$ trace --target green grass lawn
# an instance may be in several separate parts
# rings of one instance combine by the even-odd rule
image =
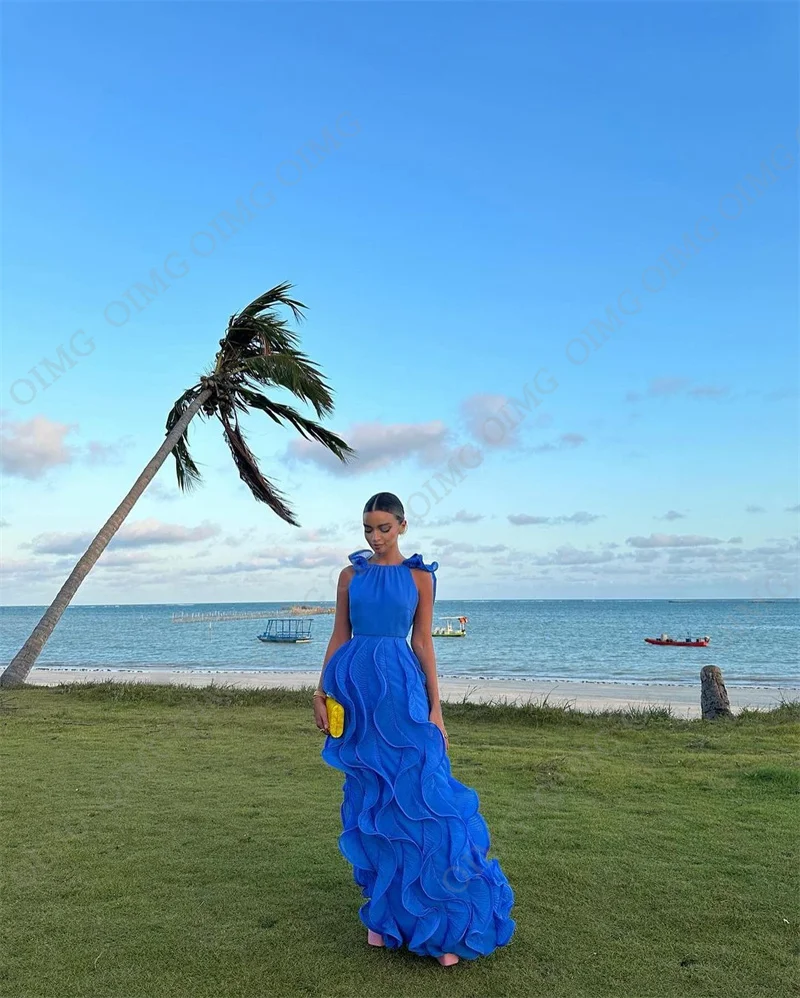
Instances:
[[[517,931],[510,945],[474,962],[443,968],[433,958],[369,947],[357,911],[363,899],[338,848],[342,775],[319,758],[323,737],[313,724],[308,691],[198,689],[109,683],[32,688],[0,693],[2,891],[0,921],[0,993],[7,998],[266,998],[290,996],[409,998],[539,996],[573,998],[668,996],[787,996],[798,991],[798,737],[800,702],[715,723],[673,719],[665,709],[589,714],[551,707],[444,704],[453,774],[478,791],[496,855],[515,891]]]

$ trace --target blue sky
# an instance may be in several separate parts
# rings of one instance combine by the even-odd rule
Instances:
[[[326,423],[359,450],[359,460],[343,467],[287,430],[252,415],[245,432],[267,475],[287,497],[303,527],[290,527],[254,501],[233,468],[217,423],[195,423],[190,438],[206,484],[192,495],[178,495],[172,462],[165,465],[75,598],[80,603],[330,598],[347,554],[364,545],[360,510],[374,491],[393,491],[406,502],[409,521],[403,552],[439,561],[439,598],[797,596],[798,185],[797,7],[790,4],[163,3],[4,5],[4,270],[2,426],[4,604],[49,603],[78,557],[158,447],[171,403],[210,364],[229,315],[278,281],[289,280],[309,309],[301,346],[323,369],[336,395],[336,412]]]

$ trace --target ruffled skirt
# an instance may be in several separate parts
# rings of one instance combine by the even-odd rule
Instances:
[[[476,791],[452,777],[443,734],[429,719],[425,675],[405,638],[356,635],[330,658],[323,675],[323,688],[345,707],[345,727],[342,737],[327,736],[321,754],[326,763],[344,772],[340,852],[352,864],[354,880],[367,900],[358,911],[364,926],[382,935],[387,949],[405,945],[418,955],[437,956],[450,952],[468,960],[483,956],[510,942],[516,922],[509,916],[515,896],[496,858],[487,858],[491,840]]]

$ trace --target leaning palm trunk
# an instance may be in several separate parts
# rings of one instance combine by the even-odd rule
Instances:
[[[209,388],[198,395],[186,409],[180,419],[169,432],[161,446],[146,466],[126,496],[95,537],[71,573],[23,646],[0,676],[0,687],[17,687],[23,684],[44,646],[76,592],[162,465],[182,437],[189,423],[211,393]]]
[[[189,451],[187,429],[194,415],[217,416],[239,475],[257,501],[264,504],[289,525],[300,525],[278,489],[262,474],[256,458],[248,446],[237,416],[240,412],[259,411],[270,417],[276,423],[289,423],[304,437],[320,443],[343,461],[356,453],[341,437],[283,403],[278,402],[261,392],[264,387],[284,389],[312,405],[319,417],[333,411],[333,395],[315,364],[297,349],[297,337],[275,313],[276,306],[286,306],[298,320],[305,306],[287,295],[292,285],[283,282],[265,293],[230,318],[211,372],[181,395],[167,416],[165,440],[123,501],[92,542],[21,649],[0,677],[0,687],[21,686],[72,598],[170,452],[175,458],[178,487],[185,492],[199,483],[202,477]]]

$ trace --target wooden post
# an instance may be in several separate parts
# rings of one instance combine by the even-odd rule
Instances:
[[[711,665],[702,667],[700,675],[701,681],[701,711],[703,720],[713,720],[719,717],[733,717],[728,696],[719,667]]]

